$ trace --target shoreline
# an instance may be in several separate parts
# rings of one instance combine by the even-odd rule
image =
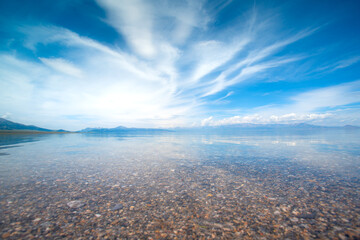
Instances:
[[[48,131],[50,132],[44,131],[40,131],[18,130],[0,130],[0,135],[3,134],[61,134],[78,133],[76,132],[70,132],[54,131]]]

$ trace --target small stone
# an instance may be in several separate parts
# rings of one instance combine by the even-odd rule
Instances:
[[[99,214],[95,214],[95,218],[96,217],[98,218],[102,216]]]
[[[3,234],[2,233],[2,238],[4,238],[4,239],[9,237],[10,235],[10,233],[8,232]]]
[[[130,210],[132,210],[136,207],[132,206],[131,205]]]
[[[73,200],[75,201],[71,201],[67,203],[67,206],[71,208],[80,208],[84,206],[85,204],[85,203],[79,200]]]
[[[37,218],[33,220],[33,222],[37,222],[41,220],[41,218]]]
[[[299,212],[296,210],[294,210],[293,209],[292,214],[297,215],[299,215]]]
[[[312,213],[313,214],[300,214],[297,216],[298,218],[309,219],[315,219],[316,218],[316,214]]]
[[[346,240],[347,238],[345,235],[341,234],[338,235],[341,240]]]
[[[280,211],[276,210],[275,212],[274,210],[274,215],[280,215],[281,214]]]
[[[118,210],[123,208],[123,205],[121,204],[116,204],[111,210],[113,211]]]
[[[217,195],[216,193],[216,197],[225,199],[225,196],[222,194],[218,193]]]

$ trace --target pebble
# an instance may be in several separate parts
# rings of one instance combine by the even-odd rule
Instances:
[[[83,201],[77,200],[73,200],[75,201],[71,201],[67,203],[67,206],[71,208],[80,208],[86,205],[85,204]]]
[[[2,235],[3,240],[4,239],[9,237],[10,235],[10,233],[8,232],[3,234]]]
[[[281,214],[280,211],[276,210],[275,212],[274,210],[274,215],[280,215]]]
[[[123,208],[123,205],[121,204],[117,204],[110,210],[115,211]]]

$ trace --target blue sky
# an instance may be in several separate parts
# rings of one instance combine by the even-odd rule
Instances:
[[[60,128],[76,130],[86,127],[114,127],[120,125],[131,127],[162,127],[216,125],[243,123],[291,123],[304,122],[322,125],[360,124],[360,1],[230,1],[185,1],[103,0],[21,1],[0,1],[0,116],[11,120],[55,129]]]

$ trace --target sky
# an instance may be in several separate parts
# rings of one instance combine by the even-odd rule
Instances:
[[[13,121],[54,129],[77,130],[88,127],[170,127],[213,126],[244,123],[269,124],[307,123],[327,126],[360,125],[360,13],[360,0],[277,1],[219,0],[215,1],[137,0],[63,0],[59,1],[37,0],[0,0],[0,117]]]

